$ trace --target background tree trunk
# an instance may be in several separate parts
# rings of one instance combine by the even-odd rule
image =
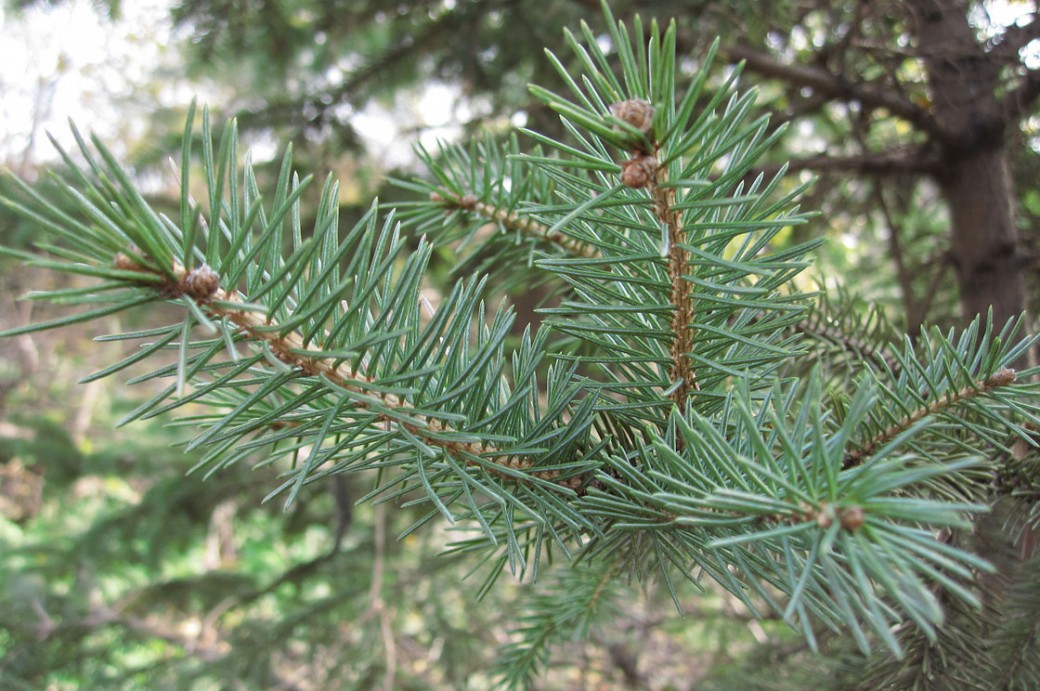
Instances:
[[[914,20],[919,49],[927,71],[932,99],[932,111],[940,132],[932,138],[940,153],[941,167],[937,177],[950,214],[951,249],[956,267],[963,314],[968,319],[991,308],[998,325],[1023,312],[1026,304],[1018,237],[1013,211],[1014,187],[1008,171],[1005,116],[998,98],[1001,64],[984,53],[969,22],[968,6],[959,0],[906,0]]]
[[[1013,192],[1003,147],[986,149],[960,156],[951,162],[949,172],[940,179],[941,188],[949,208],[951,224],[951,248],[956,266],[963,313],[968,320],[992,307],[997,324],[1001,324],[1025,310],[1025,293],[1022,272],[1023,263],[1018,252],[1017,234],[1011,202]]]

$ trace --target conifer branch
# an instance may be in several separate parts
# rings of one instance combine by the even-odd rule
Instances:
[[[865,304],[840,286],[832,293],[821,288],[817,302],[802,319],[793,325],[792,330],[825,347],[813,347],[813,353],[816,360],[835,359],[826,357],[826,351],[832,351],[842,362],[846,371],[855,371],[865,366],[897,376],[903,367],[893,352],[893,345],[897,340],[897,333],[887,319],[883,309],[876,304]]]
[[[529,688],[536,674],[549,663],[550,647],[555,643],[573,639],[575,633],[586,630],[597,622],[610,616],[617,616],[617,600],[623,591],[619,586],[616,558],[594,568],[580,567],[556,574],[551,588],[535,595],[523,616],[519,639],[500,646],[496,671],[502,686],[509,688]],[[565,603],[559,601],[558,594],[561,590],[567,594]]]
[[[978,381],[974,385],[966,386],[954,392],[945,394],[932,402],[915,410],[890,427],[878,433],[856,448],[847,453],[842,463],[842,468],[847,469],[857,466],[884,444],[892,440],[925,418],[942,412],[999,388],[1014,384],[1017,378],[1015,370],[1007,367],[1002,367],[984,380]]]
[[[464,465],[479,466],[504,479],[519,480],[515,471],[526,472],[543,480],[556,481],[561,473],[557,470],[532,470],[532,459],[522,456],[508,456],[503,460],[496,460],[493,456],[500,455],[493,445],[483,442],[447,441],[436,435],[454,432],[450,426],[438,418],[413,412],[399,396],[372,388],[375,381],[358,370],[346,373],[343,358],[330,358],[309,347],[297,331],[283,332],[276,323],[252,311],[234,307],[245,302],[237,291],[229,292],[220,286],[220,276],[205,264],[188,271],[176,262],[169,274],[159,274],[160,282],[156,285],[154,278],[157,273],[145,267],[143,258],[120,252],[113,261],[117,269],[142,273],[139,285],[155,288],[170,299],[190,298],[214,321],[225,320],[236,327],[239,334],[252,341],[264,344],[279,361],[298,370],[302,376],[313,376],[326,379],[336,387],[357,394],[352,404],[363,411],[372,407],[364,398],[377,397],[382,407],[392,410],[408,411],[408,418],[417,422],[411,422],[377,410],[372,411],[378,421],[384,425],[398,426],[424,443],[441,449]],[[561,486],[576,490],[583,486],[585,478],[577,476],[558,481]],[[478,463],[473,457],[483,457],[486,463]]]
[[[814,312],[794,326],[795,330],[809,337],[835,344],[845,350],[851,351],[864,360],[872,361],[880,365],[885,365],[894,371],[898,366],[896,360],[882,348],[874,344],[857,334],[847,330],[840,324],[826,320]]]
[[[465,194],[461,196],[446,196],[442,193],[435,192],[430,194],[430,201],[443,206],[447,209],[460,209],[482,218],[499,224],[505,228],[517,231],[536,240],[556,246],[564,250],[568,255],[576,257],[595,257],[599,255],[584,243],[566,236],[557,230],[552,229],[528,216],[478,200],[473,194]]]

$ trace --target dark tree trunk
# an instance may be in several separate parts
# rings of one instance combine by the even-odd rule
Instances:
[[[1001,324],[1025,310],[1025,292],[1011,201],[1013,191],[1003,148],[991,148],[969,153],[950,162],[950,168],[940,181],[951,217],[951,248],[955,262],[964,314],[969,319],[991,307],[997,324]]]
[[[1005,134],[1007,125],[998,94],[1001,64],[985,54],[968,22],[968,7],[960,0],[906,0],[914,20],[918,46],[927,70],[934,116],[940,132],[932,137],[943,165],[938,180],[950,214],[952,255],[956,266],[962,307],[967,319],[992,308],[997,325],[1023,312],[1026,304],[1021,261],[1013,210],[1014,188],[1008,169]]]

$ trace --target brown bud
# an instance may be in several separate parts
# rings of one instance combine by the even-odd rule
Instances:
[[[472,210],[476,207],[478,200],[474,195],[470,194],[465,194],[460,200],[460,206],[468,210]]]
[[[654,176],[657,170],[658,162],[654,156],[647,154],[640,154],[621,163],[621,183],[632,188],[644,188]]]
[[[990,388],[994,388],[1003,386],[1007,386],[1015,382],[1017,377],[1015,370],[1007,367],[1002,367],[990,376],[986,381],[986,386]]]
[[[443,196],[436,192],[431,192],[429,196],[430,201],[434,203],[443,203],[445,200]]]
[[[615,103],[609,106],[610,113],[645,134],[649,134],[652,128],[654,108],[648,101],[640,99],[630,99]]]
[[[184,278],[182,284],[185,293],[197,300],[207,300],[217,293],[220,288],[220,279],[218,274],[206,264],[202,264],[188,273]]]
[[[842,509],[839,513],[839,517],[842,527],[846,530],[851,531],[855,531],[862,527],[865,522],[865,513],[861,506],[850,506]]]

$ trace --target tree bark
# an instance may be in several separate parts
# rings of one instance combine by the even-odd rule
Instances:
[[[1022,274],[1023,263],[1018,250],[1018,242],[1011,201],[1013,194],[1012,184],[1008,173],[1006,152],[1001,148],[985,149],[960,156],[950,163],[949,171],[940,178],[942,192],[947,202],[951,219],[951,249],[957,271],[963,314],[969,319],[992,308],[996,324],[1001,324],[1025,310],[1025,292]]]
[[[906,0],[913,19],[918,47],[926,68],[932,99],[932,113],[941,133],[932,136],[942,162],[937,178],[950,215],[951,249],[957,272],[963,314],[969,319],[992,308],[997,326],[1024,311],[1026,304],[1021,259],[1013,209],[1014,189],[1008,166],[1005,134],[1008,124],[998,97],[1001,64],[985,54],[968,22],[968,6],[960,0]]]

